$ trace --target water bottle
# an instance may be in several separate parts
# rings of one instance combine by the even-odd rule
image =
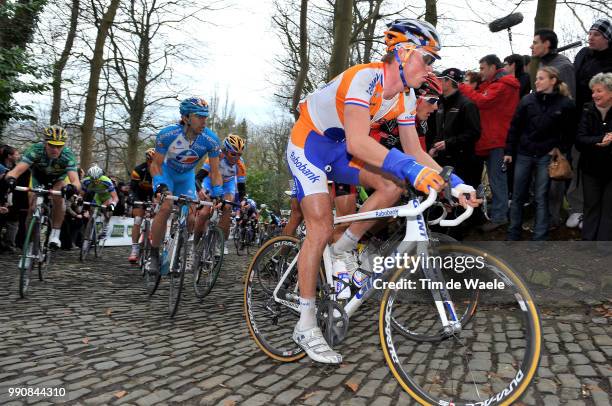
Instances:
[[[352,281],[354,285],[358,288],[361,288],[367,278],[367,275],[363,273],[358,270],[355,270],[352,275]]]
[[[348,299],[351,295],[350,286],[349,286],[351,278],[349,273],[345,271],[339,272],[334,272],[335,287],[336,295],[337,299]]]

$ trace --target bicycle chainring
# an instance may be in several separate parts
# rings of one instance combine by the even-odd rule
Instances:
[[[317,321],[327,342],[332,348],[336,345],[343,341],[346,336],[349,324],[349,318],[343,307],[339,303],[327,299],[320,302],[317,309]]]

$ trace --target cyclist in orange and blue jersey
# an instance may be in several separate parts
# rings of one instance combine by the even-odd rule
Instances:
[[[291,133],[287,151],[287,157],[297,190],[297,194],[307,226],[306,236],[298,258],[300,318],[294,330],[293,339],[313,360],[324,363],[341,363],[341,355],[331,349],[325,340],[316,322],[315,291],[322,254],[331,236],[333,219],[327,184],[328,179],[342,183],[365,186],[375,190],[361,208],[366,211],[388,207],[398,199],[402,191],[400,183],[408,179],[418,190],[428,194],[430,188],[440,190],[445,183],[438,173],[442,169],[420,146],[415,128],[415,89],[420,87],[432,71],[431,64],[439,58],[440,40],[435,28],[428,23],[413,19],[403,19],[392,22],[384,35],[388,51],[381,62],[353,66],[339,75],[324,87],[309,95],[300,106],[300,116]],[[352,224],[331,247],[334,271],[354,272],[358,264],[353,252],[360,238],[374,222],[366,221]],[[399,133],[404,152],[394,149],[388,150],[369,136],[371,125],[382,118],[396,119],[400,128]],[[471,193],[470,204],[477,205],[474,190],[456,176],[451,179],[452,186]],[[467,204],[466,198],[462,197],[462,204]]]

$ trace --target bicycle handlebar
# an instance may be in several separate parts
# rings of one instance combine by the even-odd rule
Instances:
[[[212,202],[199,200],[195,200],[187,197],[183,195],[177,196],[172,195],[172,196],[164,194],[163,193],[160,203],[163,202],[164,199],[168,199],[173,201],[174,202],[185,202],[189,204],[196,204],[202,206],[211,206],[215,205]]]

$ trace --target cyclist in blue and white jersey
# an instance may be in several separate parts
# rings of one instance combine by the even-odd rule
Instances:
[[[207,154],[209,158],[211,167],[210,175],[213,183],[211,197],[220,197],[223,192],[221,175],[219,169],[220,141],[216,134],[205,125],[209,114],[208,104],[202,99],[193,97],[183,100],[180,105],[181,121],[177,124],[169,126],[161,130],[157,136],[155,147],[155,154],[150,170],[153,180],[153,187],[156,194],[168,192],[174,195],[184,195],[196,199],[195,169],[199,162]],[[155,217],[152,227],[150,270],[154,272],[159,271],[159,249],[166,231],[166,226],[172,207],[171,200],[166,200]],[[193,229],[195,210],[190,208],[189,229]]]
[[[219,168],[223,181],[223,199],[229,201],[233,201],[238,188],[239,182],[244,182],[244,163],[241,167],[241,157],[244,151],[245,143],[243,139],[237,135],[231,134],[224,139],[222,146],[222,152],[219,158]],[[223,231],[227,241],[229,233],[232,206],[225,206],[220,220],[219,225]],[[202,180],[202,186],[208,194],[212,189],[212,182],[210,176],[205,176]],[[200,172],[204,171],[210,173],[210,163],[207,159]],[[203,218],[208,219],[209,208],[203,208]],[[225,254],[229,253],[227,245],[224,248]]]

